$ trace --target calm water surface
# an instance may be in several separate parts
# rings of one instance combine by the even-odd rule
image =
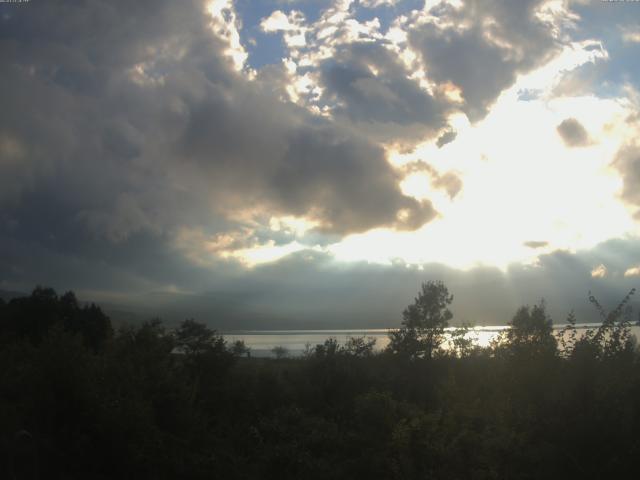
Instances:
[[[346,330],[270,330],[234,331],[224,332],[225,339],[231,342],[241,339],[250,348],[252,356],[265,357],[272,356],[272,349],[277,346],[283,346],[292,357],[303,353],[307,344],[312,347],[332,337],[337,339],[340,344],[344,344],[349,337],[364,337],[376,339],[375,350],[383,350],[389,343],[388,335],[389,329],[348,329]],[[502,326],[486,326],[482,327],[475,327],[469,331],[468,338],[472,338],[478,346],[486,346],[503,330],[508,327]],[[580,324],[576,326],[579,334],[589,328],[597,328],[600,324]],[[631,329],[636,338],[640,338],[640,327],[634,325]],[[565,325],[555,325],[554,329],[561,330]]]

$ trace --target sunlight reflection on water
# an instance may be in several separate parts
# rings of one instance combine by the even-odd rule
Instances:
[[[313,347],[331,337],[336,338],[340,344],[344,344],[349,337],[359,337],[376,338],[375,350],[379,351],[385,348],[389,342],[388,335],[389,329],[348,329],[346,330],[296,330],[234,331],[224,333],[225,339],[230,342],[241,340],[251,349],[251,355],[259,357],[267,357],[272,356],[272,349],[277,346],[284,347],[292,357],[303,353],[307,344]],[[473,339],[475,344],[485,348],[499,333],[508,327],[502,326],[485,326],[470,328],[467,338]],[[580,324],[576,326],[579,335],[590,328],[597,328],[600,324]],[[640,327],[634,325],[630,331],[638,338],[640,334]],[[553,329],[557,332],[562,329],[565,325],[555,325]],[[454,329],[449,327],[449,331]]]

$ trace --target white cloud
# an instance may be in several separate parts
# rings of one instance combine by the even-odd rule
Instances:
[[[239,31],[239,22],[233,4],[232,0],[214,0],[208,4],[207,9],[211,18],[211,28],[221,39],[227,43],[227,47],[224,53],[232,59],[234,67],[238,72],[244,69],[248,54],[241,43]]]
[[[600,264],[592,269],[591,273],[591,277],[594,278],[603,278],[608,274],[607,269],[605,265],[604,264]]]
[[[359,2],[360,6],[367,8],[374,8],[385,5],[393,5],[398,2],[396,1],[398,0],[360,0]]]
[[[270,16],[263,19],[260,24],[263,31],[269,33],[283,32],[283,38],[286,44],[289,49],[297,49],[305,46],[307,29],[304,16],[301,12],[295,10],[290,12],[288,16],[279,10],[275,10]]]
[[[263,31],[271,33],[271,32],[286,31],[296,29],[289,21],[288,17],[280,10],[275,10],[270,16],[263,19],[260,24]]]
[[[627,269],[624,274],[624,277],[636,277],[640,276],[640,266],[635,266]]]
[[[621,29],[622,31],[622,38],[624,42],[631,43],[640,43],[640,28],[636,27],[625,27]]]

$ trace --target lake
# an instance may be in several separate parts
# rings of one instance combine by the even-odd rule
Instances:
[[[349,337],[364,337],[376,339],[375,350],[379,351],[385,348],[389,343],[388,334],[389,329],[347,329],[343,330],[262,330],[230,331],[224,333],[225,339],[230,342],[241,340],[251,349],[252,356],[263,357],[273,356],[272,349],[277,346],[284,347],[292,357],[303,353],[307,345],[314,346],[322,343],[327,339],[332,337],[337,339],[340,344],[344,344]],[[467,336],[480,346],[487,346],[502,331],[509,327],[503,326],[483,326],[471,328]],[[590,328],[596,328],[601,324],[579,324],[575,326],[580,334]],[[640,337],[640,327],[635,325],[631,329],[636,338]],[[554,325],[554,330],[559,331],[565,325]],[[452,331],[455,327],[446,330]]]

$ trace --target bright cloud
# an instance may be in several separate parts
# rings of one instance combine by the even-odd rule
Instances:
[[[606,267],[604,264],[600,264],[592,269],[591,273],[591,277],[594,278],[604,278],[606,277],[608,272]]]
[[[639,277],[640,275],[640,266],[635,266],[627,269],[624,274],[624,277]]]

